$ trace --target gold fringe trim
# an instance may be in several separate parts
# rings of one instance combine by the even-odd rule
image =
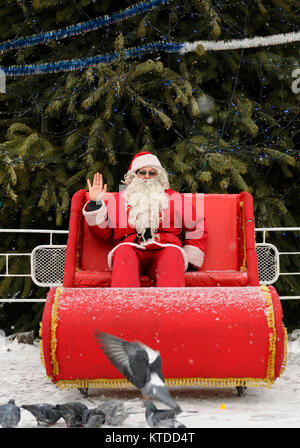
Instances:
[[[40,359],[43,367],[45,368],[45,362],[43,349],[42,340],[42,320],[40,323],[39,331],[40,343],[39,341],[40,347]]]
[[[65,380],[59,380],[54,384],[61,389],[70,388],[74,389],[75,388],[88,388],[86,387],[93,388],[133,388],[133,386],[130,382],[125,379],[98,379],[87,379]]]
[[[288,348],[288,333],[286,328],[283,324],[284,336],[284,356],[281,368],[280,375],[285,371],[287,362]]]
[[[166,386],[173,387],[184,387],[182,386],[190,387],[194,386],[223,387],[235,387],[239,386],[262,387],[270,388],[274,382],[274,380],[255,378],[167,378],[165,381]],[[56,386],[61,389],[69,388],[73,389],[78,388],[105,388],[109,389],[120,388],[133,388],[133,385],[125,379],[104,379],[100,378],[98,379],[87,379],[65,380],[60,380],[55,383]]]
[[[175,378],[169,378],[165,380],[166,385],[171,387],[174,386],[198,386],[221,387],[227,387],[246,386],[259,387],[257,386],[271,387],[274,381],[266,380],[266,379],[246,377],[242,378],[228,377],[230,378],[200,378],[185,378],[181,379]]]
[[[274,312],[272,298],[269,289],[266,285],[260,287],[263,292],[266,299],[267,307],[267,320],[268,326],[272,331],[269,336],[269,350],[270,354],[268,359],[267,368],[267,379],[275,379],[275,372],[276,350],[276,341],[277,337],[276,330]]]
[[[58,362],[56,358],[56,350],[57,346],[56,331],[58,323],[58,304],[60,295],[62,291],[62,287],[57,287],[55,294],[55,296],[52,307],[51,324],[51,341],[50,343],[51,353],[52,373],[53,377],[54,377],[59,374],[59,367]]]

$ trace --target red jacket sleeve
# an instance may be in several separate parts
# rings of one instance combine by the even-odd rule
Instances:
[[[90,231],[94,237],[100,240],[105,240],[110,238],[112,234],[112,228],[109,224],[107,213],[107,208],[104,202],[101,207],[95,210],[91,211],[86,210],[88,203],[86,203],[83,208],[82,212],[84,216],[89,227]]]

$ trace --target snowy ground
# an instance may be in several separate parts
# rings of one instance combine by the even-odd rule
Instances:
[[[271,389],[248,387],[243,397],[238,397],[235,388],[177,388],[171,390],[172,396],[178,401],[184,412],[177,418],[189,428],[300,428],[300,330],[297,338],[288,342],[288,359],[286,369],[282,376],[276,381]],[[61,391],[46,377],[45,372],[40,360],[40,350],[38,340],[33,345],[18,343],[16,339],[12,340],[0,333],[0,404],[6,403],[10,398],[14,398],[17,405],[47,402],[54,404],[60,404],[69,401],[81,401],[91,408],[95,407],[105,400],[112,398],[131,402],[131,406],[136,413],[129,416],[121,428],[147,428],[139,392],[135,390],[92,390],[90,397],[84,398],[77,390],[67,389]],[[37,428],[34,417],[27,411],[22,409],[18,428]],[[64,421],[60,420],[53,428],[66,428]],[[188,413],[184,411],[197,411],[195,413]]]

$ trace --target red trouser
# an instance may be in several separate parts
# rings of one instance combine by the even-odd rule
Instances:
[[[122,245],[116,249],[113,255],[112,281],[111,287],[140,287],[140,274],[146,274],[155,281],[157,287],[185,287],[184,270],[184,260],[180,250],[174,247],[168,247],[155,250],[142,250],[129,245]]]

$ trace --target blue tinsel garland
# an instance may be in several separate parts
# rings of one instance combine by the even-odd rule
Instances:
[[[99,17],[91,20],[66,27],[55,31],[51,31],[31,36],[3,42],[0,46],[0,53],[3,53],[9,50],[33,46],[55,40],[58,40],[89,32],[121,21],[150,10],[158,6],[163,5],[173,0],[151,0],[148,2],[142,2],[108,16]]]
[[[6,76],[24,76],[38,74],[44,74],[75,70],[85,69],[91,66],[94,66],[100,63],[110,63],[118,59],[119,55],[119,52],[110,52],[112,53],[101,54],[97,56],[94,56],[77,59],[59,61],[55,62],[50,62],[42,64],[38,64],[19,66],[0,67],[2,69]],[[123,54],[126,59],[131,58],[138,57],[145,53],[151,52],[162,51],[172,53],[177,52],[182,48],[184,44],[178,43],[173,43],[155,42],[146,45],[125,50]]]

